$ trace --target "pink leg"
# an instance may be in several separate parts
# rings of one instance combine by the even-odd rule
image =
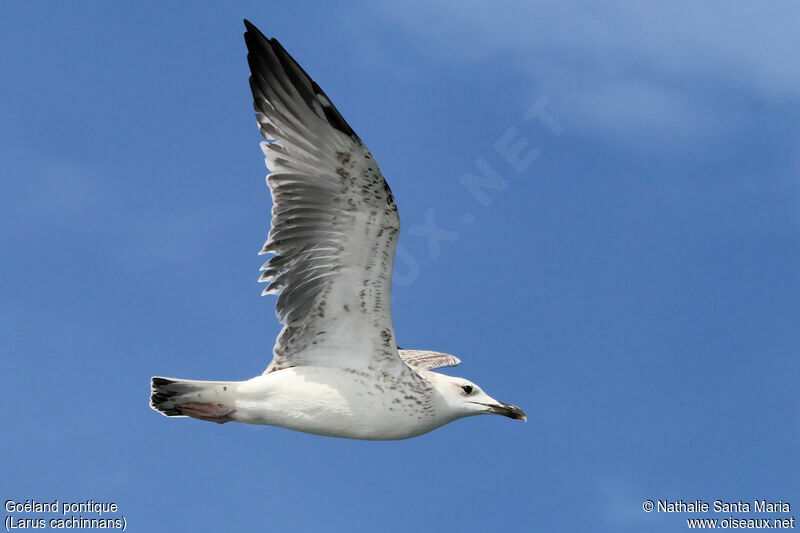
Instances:
[[[232,420],[228,415],[234,412],[234,409],[222,404],[210,403],[202,403],[190,402],[179,405],[178,408],[182,414],[199,419],[219,423],[221,424]]]

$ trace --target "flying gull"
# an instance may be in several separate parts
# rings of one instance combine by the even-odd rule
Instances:
[[[200,381],[152,377],[150,406],[168,417],[189,417],[221,423],[232,421],[276,426],[319,435],[368,440],[394,440],[418,436],[460,418],[481,414],[497,414],[527,420],[521,408],[492,399],[476,383],[432,371],[436,368],[459,365],[460,359],[445,353],[397,348],[390,307],[391,276],[400,223],[394,198],[371,153],[320,88],[274,38],[268,39],[245,19],[250,82],[259,129],[266,141],[261,143],[269,173],[266,179],[273,199],[271,229],[261,254],[271,254],[258,281],[270,283],[262,294],[278,294],[276,312],[283,327],[275,343],[272,360],[263,374],[246,381]]]

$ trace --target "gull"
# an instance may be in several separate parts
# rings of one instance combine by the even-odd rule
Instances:
[[[268,39],[245,19],[250,82],[259,129],[266,142],[260,143],[269,172],[266,180],[273,200],[271,230],[260,254],[273,254],[261,269],[259,281],[270,283],[262,294],[277,294],[276,314],[283,326],[273,349],[273,359],[262,375],[243,381],[202,381],[152,377],[150,407],[169,417],[188,417],[220,423],[232,421],[275,426],[318,435],[365,440],[398,440],[418,436],[463,417],[490,413],[526,421],[526,415],[519,407],[494,400],[473,382],[432,371],[461,363],[456,356],[433,351],[400,349],[396,343],[390,308],[391,278],[400,222],[394,198],[371,153],[320,88],[274,38]]]

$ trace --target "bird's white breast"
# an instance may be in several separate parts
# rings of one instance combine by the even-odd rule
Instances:
[[[434,390],[429,384],[408,368],[393,372],[370,372],[336,368],[314,367],[295,367],[265,374],[239,384],[232,419],[247,423],[273,425],[310,433],[337,437],[379,440],[403,439],[419,435],[450,421],[443,413]]]

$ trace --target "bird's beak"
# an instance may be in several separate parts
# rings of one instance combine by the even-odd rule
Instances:
[[[527,417],[523,410],[516,406],[499,402],[496,404],[487,404],[489,413],[502,415],[513,419],[517,419],[527,421]]]

